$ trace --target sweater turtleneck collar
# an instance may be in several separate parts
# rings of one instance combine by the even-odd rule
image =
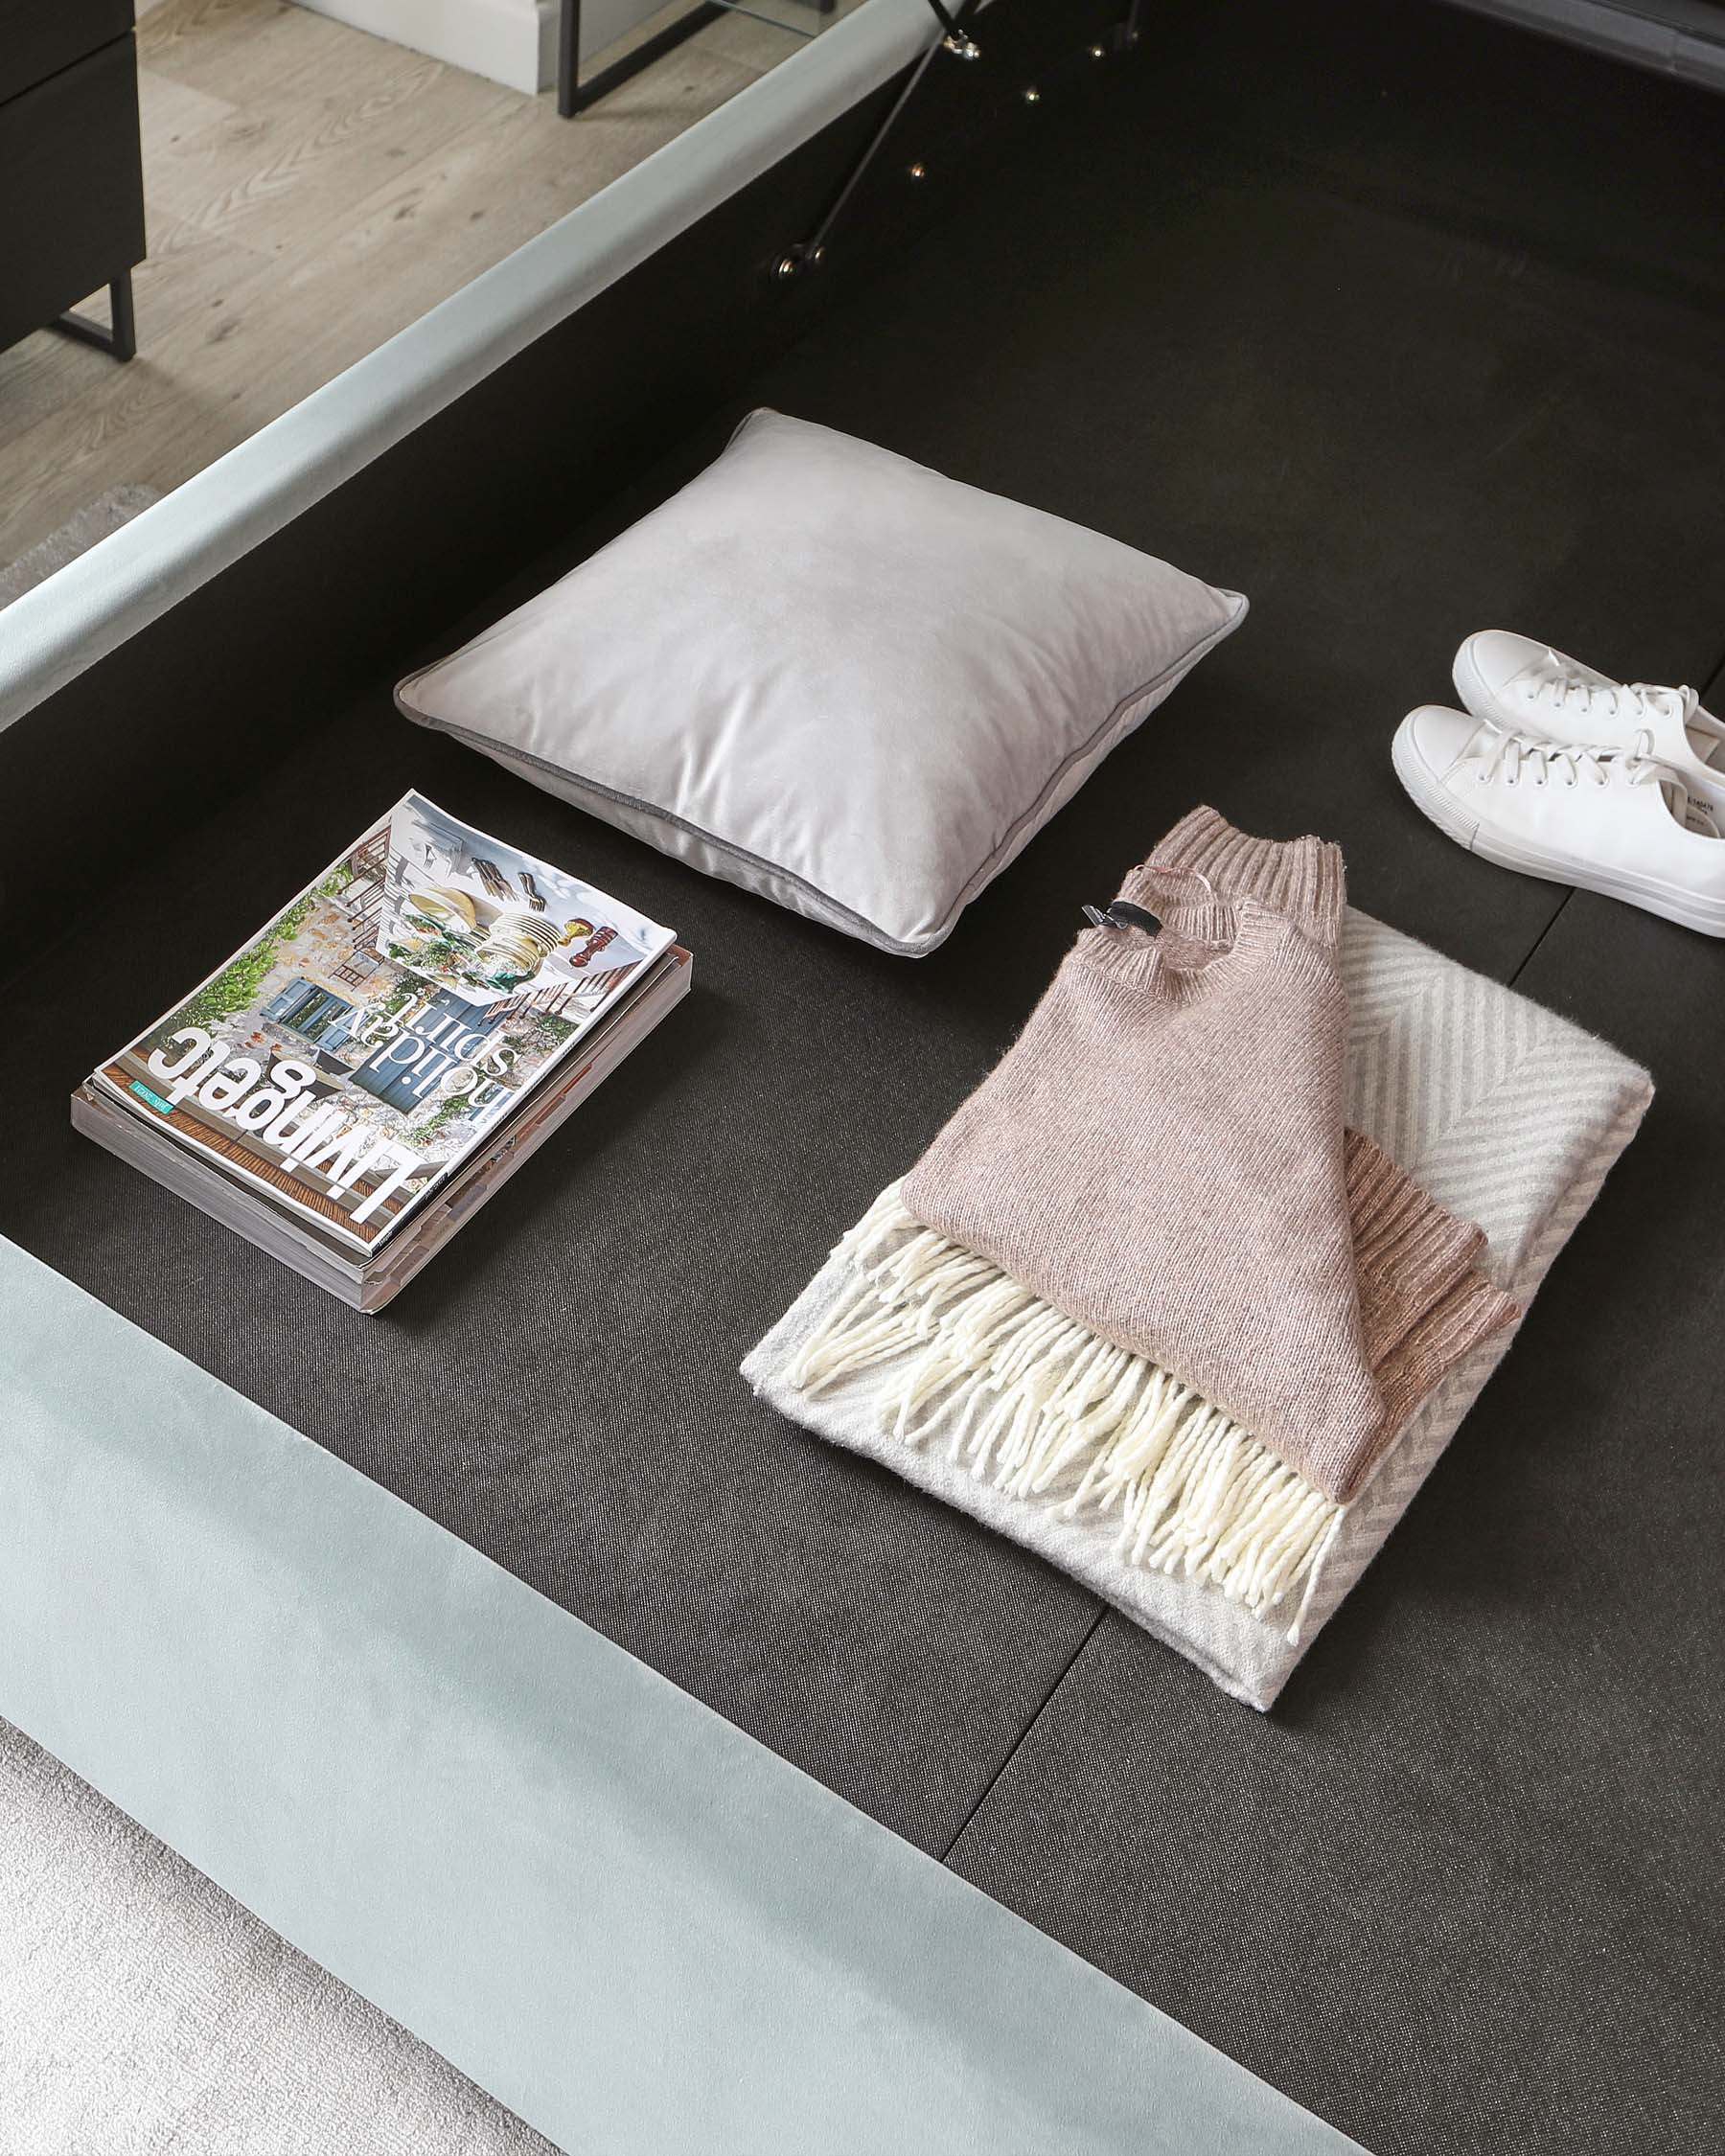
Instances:
[[[1310,836],[1287,841],[1265,840],[1236,830],[1214,808],[1199,807],[1183,818],[1157,846],[1138,875],[1149,886],[1167,893],[1177,877],[1180,888],[1189,884],[1193,895],[1179,906],[1179,926],[1186,934],[1201,933],[1228,941],[1227,922],[1246,900],[1292,922],[1309,940],[1333,950],[1339,940],[1346,903],[1346,874],[1340,847]],[[1215,916],[1208,929],[1203,926],[1206,916]]]

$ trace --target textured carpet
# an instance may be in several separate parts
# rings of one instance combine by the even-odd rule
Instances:
[[[306,1959],[12,1726],[0,1721],[0,2156],[553,2156],[552,2146],[403,2030]]]

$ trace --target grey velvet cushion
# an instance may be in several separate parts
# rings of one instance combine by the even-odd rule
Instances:
[[[946,478],[905,458],[816,424],[757,410],[707,470],[602,551],[451,656],[402,680],[396,699],[408,718],[448,731],[550,791],[698,867],[895,952],[921,956],[945,939],[961,912],[1184,674],[1243,617],[1247,602],[1114,539]]]

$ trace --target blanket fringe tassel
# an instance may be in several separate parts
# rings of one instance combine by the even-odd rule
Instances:
[[[905,1210],[895,1183],[839,1245],[859,1275],[794,1358],[788,1381],[812,1396],[858,1372],[886,1365],[881,1408],[894,1439],[913,1447],[944,1439],[951,1458],[1014,1500],[1053,1503],[1069,1518],[1090,1511],[1118,1515],[1118,1553],[1131,1565],[1204,1579],[1261,1619],[1297,1598],[1289,1638],[1295,1640],[1346,1510],[1311,1485],[1222,1411],[1164,1369],[1107,1342],[1033,1296],[979,1256],[926,1228]]]

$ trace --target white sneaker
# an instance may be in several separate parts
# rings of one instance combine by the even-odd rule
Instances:
[[[1494,729],[1460,712],[1428,704],[1410,713],[1393,737],[1392,759],[1397,775],[1415,805],[1445,833],[1475,853],[1506,868],[1621,899],[1714,936],[1725,936],[1725,822],[1660,761],[1630,751],[1561,745]]]
[[[1453,677],[1466,710],[1501,730],[1567,745],[1629,751],[1653,758],[1677,773],[1690,792],[1725,809],[1725,725],[1700,707],[1695,692],[1690,688],[1617,682],[1552,648],[1506,631],[1484,631],[1466,638],[1456,654]]]

